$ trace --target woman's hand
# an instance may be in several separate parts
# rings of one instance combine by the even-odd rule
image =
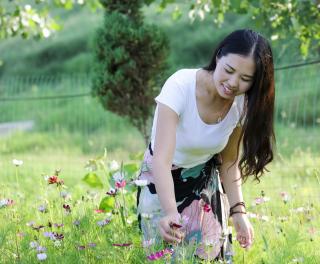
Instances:
[[[179,243],[183,240],[184,236],[183,232],[179,230],[179,227],[174,227],[176,226],[172,224],[179,224],[180,214],[177,212],[175,213],[168,214],[161,218],[159,222],[159,228],[160,234],[165,241],[171,243]]]
[[[246,214],[237,213],[232,216],[233,223],[237,234],[236,238],[238,241],[241,247],[248,249],[250,248],[253,243],[254,239],[254,231],[252,226]]]

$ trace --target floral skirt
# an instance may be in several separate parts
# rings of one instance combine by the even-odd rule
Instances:
[[[194,255],[202,259],[217,260],[223,260],[232,263],[232,247],[231,230],[228,226],[229,210],[229,206],[219,178],[219,167],[220,163],[219,156],[215,155],[207,162],[188,169],[179,167],[172,165],[171,173],[173,178],[177,209],[181,216],[185,221],[183,228],[185,235],[184,243],[191,245],[195,245]],[[146,244],[152,241],[162,241],[158,228],[159,221],[164,214],[159,201],[153,181],[152,164],[152,151],[150,145],[149,148],[145,153],[140,175],[139,179],[144,180],[148,180],[148,185],[140,188],[137,196],[138,218],[140,227],[143,234],[143,239]]]

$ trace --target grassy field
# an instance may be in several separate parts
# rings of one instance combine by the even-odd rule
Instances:
[[[74,142],[74,138],[63,136],[56,138],[35,136],[30,146],[19,150],[17,146],[22,146],[33,137],[27,134],[19,134],[11,138],[2,139],[1,146],[9,146],[6,152],[2,152],[0,164],[1,178],[0,239],[1,263],[35,263],[46,254],[46,263],[117,263],[148,263],[147,255],[162,248],[143,248],[137,225],[135,214],[135,198],[136,188],[131,184],[127,184],[123,195],[116,196],[119,207],[114,207],[115,214],[96,212],[110,185],[114,186],[115,182],[111,180],[111,175],[100,168],[96,172],[104,186],[103,188],[92,188],[81,179],[89,172],[84,168],[88,160],[96,157],[92,154],[86,154]],[[248,181],[244,186],[244,194],[255,230],[255,245],[250,251],[244,251],[235,243],[235,263],[318,263],[320,256],[317,249],[320,245],[319,233],[320,223],[318,218],[319,212],[320,162],[319,147],[311,148],[303,148],[303,137],[315,135],[320,131],[309,132],[302,129],[297,133],[287,133],[292,130],[278,127],[278,136],[279,153],[275,162],[269,167],[270,171],[262,179],[260,184]],[[132,147],[131,151],[120,145],[112,150],[104,161],[105,169],[110,170],[112,159],[125,164],[139,164],[140,160],[132,159],[132,155],[145,148],[137,135],[126,142]],[[49,185],[45,175],[53,175],[56,169],[61,169],[59,176],[64,182],[64,186]],[[123,225],[119,208],[123,205],[123,197],[125,197],[126,210],[125,214],[126,226]],[[134,170],[126,173],[128,183],[135,176]],[[23,160],[23,164],[17,167],[12,164],[13,159]],[[179,246],[173,248],[179,253],[187,248]],[[178,263],[192,263],[192,259],[182,259]],[[64,209],[62,205],[70,205],[71,213]],[[5,199],[13,200],[13,204],[6,205]],[[114,244],[133,243],[126,247]],[[261,203],[256,199],[264,197],[265,202]],[[164,263],[162,258],[155,263]],[[16,148],[12,147],[12,142],[16,142]],[[39,144],[37,149],[31,148],[37,144]]]
[[[33,119],[35,126],[31,132],[18,132],[6,137],[0,137],[0,263],[37,263],[43,261],[48,263],[149,263],[147,256],[164,248],[152,245],[143,248],[135,214],[136,185],[128,182],[136,176],[145,146],[142,137],[129,121],[104,110],[97,100],[88,96],[67,99],[0,101],[0,123]],[[259,184],[249,181],[243,185],[244,194],[255,230],[255,242],[251,251],[244,251],[234,241],[235,263],[270,264],[306,263],[315,264],[320,262],[320,222],[319,218],[320,156],[319,126],[320,122],[318,65],[277,72],[276,79],[277,155]],[[102,14],[76,10],[71,13],[60,12],[65,23],[64,29],[48,41],[25,41],[15,38],[0,43],[0,59],[4,62],[0,68],[0,99],[7,98],[15,99],[85,93],[90,91],[93,43],[94,32],[102,20]],[[151,7],[144,10],[148,21],[160,25],[168,35],[172,51],[169,60],[172,71],[184,67],[199,67],[206,64],[211,55],[212,47],[221,36],[235,28],[252,26],[246,17],[228,17],[223,27],[219,29],[208,20],[202,23],[198,22],[191,25],[186,17],[178,21],[168,19],[170,9],[160,15]],[[113,160],[124,163],[127,184],[114,199],[105,193],[117,183],[111,177],[115,173]],[[298,58],[295,41],[290,41],[288,45],[280,49],[280,43],[273,43],[276,61],[279,65],[294,61]],[[174,246],[175,252],[180,252],[182,256],[178,263],[194,263],[183,254],[188,247]],[[52,176],[57,169],[62,169],[57,178],[63,180],[65,184],[49,183],[48,176]],[[85,167],[90,159],[92,170],[96,163],[99,169],[82,181],[88,171]],[[96,158],[103,153],[105,148],[109,151],[106,158]],[[23,165],[13,165],[13,159],[23,160]],[[155,263],[164,263],[166,258],[162,258]],[[98,208],[105,208],[101,213]]]

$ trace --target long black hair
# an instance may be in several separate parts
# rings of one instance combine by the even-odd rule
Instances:
[[[239,164],[242,179],[246,180],[249,175],[254,175],[255,179],[259,181],[259,177],[266,171],[265,166],[273,160],[273,149],[275,145],[274,122],[274,106],[275,96],[274,73],[274,67],[271,47],[266,39],[258,33],[249,29],[241,29],[233,32],[226,37],[218,46],[215,50],[210,64],[202,69],[209,71],[214,71],[216,67],[216,60],[231,53],[246,56],[252,56],[256,65],[256,70],[254,76],[252,85],[245,95],[245,105],[243,119],[243,127],[240,139],[238,145],[238,153],[241,139],[243,146],[242,155]]]

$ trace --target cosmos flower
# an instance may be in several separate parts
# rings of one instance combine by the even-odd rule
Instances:
[[[106,211],[102,209],[94,209],[94,212],[97,213],[104,213]]]
[[[38,253],[45,252],[46,252],[47,249],[45,247],[38,245],[36,248],[36,249]]]
[[[124,180],[120,180],[122,181],[117,181],[115,184],[115,185],[118,189],[123,188],[126,186],[126,181]]]
[[[107,219],[99,221],[97,223],[98,226],[103,227],[108,224],[110,223],[110,219]]]
[[[120,167],[117,161],[113,160],[112,160],[109,166],[109,167],[111,171],[115,171],[119,169]]]
[[[38,211],[42,213],[47,213],[48,212],[47,207],[45,204],[43,204],[38,207]]]
[[[59,179],[57,175],[53,175],[52,177],[51,175],[48,179],[48,184],[54,184],[61,185],[65,182],[61,179]]]
[[[70,205],[66,204],[63,204],[63,207],[67,213],[71,213],[71,210]]]
[[[290,197],[288,193],[283,191],[283,192],[280,193],[280,195],[282,199],[283,202],[286,203],[290,200]]]
[[[158,251],[147,256],[147,259],[151,261],[154,261],[160,259],[166,255],[172,255],[173,253],[173,249],[169,248],[165,248],[167,249],[164,249],[160,251]]]
[[[30,227],[33,227],[35,225],[35,221],[29,221],[31,222],[27,222],[26,225]]]
[[[85,250],[86,246],[84,245],[80,245],[75,247],[79,250]]]
[[[21,160],[13,159],[12,161],[13,165],[15,165],[17,167],[21,166],[22,164],[23,166],[23,161]]]
[[[0,208],[4,208],[10,206],[14,204],[14,201],[10,199],[4,199],[0,200]]]
[[[53,232],[45,232],[42,234],[46,237],[50,238],[51,240],[55,240],[55,237]]]
[[[46,253],[38,253],[37,255],[37,259],[40,261],[46,260],[47,258],[47,257]]]
[[[31,241],[29,244],[30,248],[33,248],[31,249],[38,247],[38,243],[35,241]]]
[[[60,196],[64,199],[71,199],[71,197],[70,193],[66,192],[68,191],[63,190],[60,192]]]
[[[92,248],[96,247],[96,243],[90,242],[90,244],[89,242],[87,246],[91,248]]]
[[[78,226],[80,226],[80,221],[79,220],[75,220],[74,222],[73,220],[73,225]]]
[[[118,173],[117,171],[114,175],[113,173],[113,180],[116,182],[120,182],[124,180],[124,174],[118,171]]]
[[[259,205],[264,203],[270,201],[270,198],[265,196],[261,197],[257,197],[254,202],[254,205]]]

